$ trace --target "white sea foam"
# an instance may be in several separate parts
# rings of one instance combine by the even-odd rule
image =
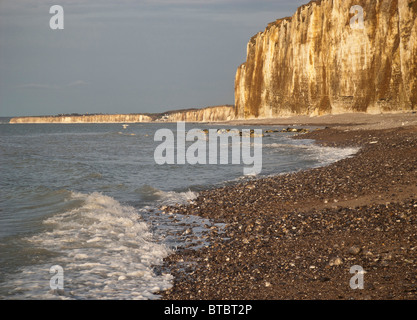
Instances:
[[[339,148],[329,147],[311,146],[312,151],[313,150],[315,157],[319,160],[320,164],[319,165],[321,166],[330,164],[350,157],[353,156],[359,152],[360,148]]]
[[[172,275],[161,273],[156,274],[154,267],[162,264],[163,259],[171,252],[165,245],[155,242],[148,224],[143,221],[137,211],[132,207],[122,205],[113,198],[97,193],[93,193],[89,195],[74,193],[72,198],[84,200],[82,206],[70,211],[50,217],[44,223],[48,230],[27,239],[31,246],[39,247],[56,253],[56,257],[51,259],[50,263],[25,267],[12,277],[5,286],[11,287],[11,298],[24,298],[49,299],[58,297],[50,292],[49,283],[50,277],[49,270],[52,265],[60,265],[64,270],[64,294],[60,298],[77,299],[155,299],[159,297],[155,293],[160,290],[165,290],[171,287]]]
[[[302,143],[303,141],[301,139],[300,143],[295,144],[277,143],[265,144],[263,148],[270,148],[293,149],[304,149],[306,153],[299,155],[307,159],[314,159],[318,161],[318,166],[328,165],[332,163],[336,162],[354,155],[361,149],[359,148],[347,148],[325,147],[321,146],[310,143]]]
[[[185,204],[190,200],[194,200],[199,194],[190,190],[183,192],[167,191],[163,191],[148,185],[144,185],[139,189],[136,190],[144,200],[156,201],[155,205],[170,205],[181,204],[179,205]]]
[[[160,199],[161,204],[166,205],[173,205],[177,204],[182,205],[197,198],[198,195],[199,194],[190,190],[185,192],[176,192],[172,191],[166,192],[159,190],[156,193],[161,197],[161,201]]]

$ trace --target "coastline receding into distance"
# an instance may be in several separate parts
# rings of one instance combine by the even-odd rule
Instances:
[[[411,53],[417,52],[417,2],[409,0],[385,0],[380,2],[368,1],[359,6],[355,0],[343,1],[319,0],[310,2],[298,8],[292,17],[277,20],[269,24],[264,31],[253,36],[248,43],[246,60],[237,70],[235,77],[235,106],[221,106],[196,110],[172,112],[159,116],[160,120],[200,122],[276,118],[300,115],[315,116],[349,113],[367,113],[372,114],[415,111],[417,103],[417,55]],[[154,115],[109,115],[95,116],[82,115],[73,117],[18,117],[10,122],[57,122],[61,123],[82,122],[147,122],[156,120]],[[360,29],[351,23],[356,20],[358,7],[362,12]]]
[[[25,187],[27,192],[39,190],[53,196],[52,202],[58,206],[69,199],[83,202],[43,220],[39,225],[55,225],[52,231],[37,234],[29,239],[52,251],[56,249],[56,236],[63,235],[61,261],[71,264],[76,275],[80,263],[91,284],[99,284],[91,297],[81,281],[79,297],[98,298],[106,292],[113,297],[176,300],[303,300],[307,299],[354,300],[417,299],[417,57],[417,8],[415,0],[363,1],[360,7],[355,0],[342,1],[320,0],[301,6],[292,17],[277,20],[251,38],[248,44],[246,61],[238,67],[235,78],[235,104],[151,114],[70,114],[12,118],[9,124],[123,124],[125,132],[107,132],[105,126],[56,126],[69,130],[59,135],[48,126],[50,137],[41,130],[31,137],[33,145],[42,137],[50,150],[39,148],[16,165],[17,176],[28,163],[39,169],[49,166],[58,172],[57,178],[43,173],[45,185]],[[270,136],[283,134],[275,128],[282,125],[294,128],[309,126],[321,128],[288,139],[309,139],[313,146],[348,150],[343,159],[336,161],[320,161],[317,166],[300,165],[295,172],[290,170],[261,177],[239,178],[225,182],[226,168],[172,171],[182,166],[172,163],[165,167],[157,167],[152,157],[154,128],[176,122],[196,123],[209,126],[271,127]],[[165,250],[165,245],[154,241],[152,232],[161,227],[159,236],[173,226],[182,243],[176,251]],[[154,188],[152,183],[168,183],[167,177],[182,183],[170,185],[168,193],[181,194],[184,201],[155,206],[163,189]],[[365,283],[360,289],[351,287],[353,267],[360,267]],[[185,217],[202,221],[205,233],[196,234]],[[352,27],[352,21],[357,14],[353,7],[363,10],[360,27]],[[54,158],[59,143],[65,143],[67,153]],[[199,188],[197,192],[184,190],[183,181]],[[216,175],[224,182],[210,184],[207,177]],[[108,292],[102,290],[100,281],[105,273]],[[190,244],[204,236],[204,243],[197,248]],[[288,164],[301,154],[289,152]],[[62,182],[61,168],[65,169],[69,182]],[[118,261],[107,263],[113,257],[101,253],[111,251]],[[14,129],[33,128],[38,126],[3,126]],[[21,136],[11,133],[11,141],[22,141]],[[78,242],[80,230],[84,232],[85,243]],[[24,140],[22,152],[33,146]],[[139,160],[137,152],[139,148],[146,156]],[[275,152],[271,166],[278,167]],[[279,138],[269,146],[281,146]],[[201,184],[198,173],[207,179]],[[172,157],[177,146],[172,142]],[[109,197],[94,190],[109,192]],[[83,192],[73,191],[75,184]],[[70,141],[78,146],[72,151]],[[33,199],[43,198],[34,192]],[[134,126],[127,123],[151,124]],[[81,216],[92,220],[76,220]],[[156,172],[163,177],[156,181]],[[127,266],[127,273],[118,273]],[[139,288],[145,289],[131,296]]]
[[[159,123],[184,121],[189,122],[205,122],[228,121],[233,120],[235,112],[234,106],[224,105],[226,106],[216,106],[199,109],[182,110],[174,111],[168,111],[164,113],[156,114],[74,114],[50,116],[15,117],[9,120],[11,124],[19,124],[26,123],[31,124],[38,123],[42,124],[49,123],[70,124],[79,123],[149,123],[155,122]]]

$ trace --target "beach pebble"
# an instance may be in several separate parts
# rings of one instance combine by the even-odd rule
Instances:
[[[350,247],[348,251],[349,253],[349,254],[353,255],[357,255],[361,252],[361,248],[359,246],[353,245],[355,246]]]
[[[341,258],[337,257],[332,257],[334,258],[331,258],[329,262],[329,266],[338,266],[342,264],[343,262]]]

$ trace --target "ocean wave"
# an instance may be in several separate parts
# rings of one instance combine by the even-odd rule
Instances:
[[[180,205],[185,204],[190,201],[195,199],[198,195],[198,193],[190,190],[184,192],[166,191],[161,190],[148,185],[145,185],[135,191],[140,194],[142,200],[149,201],[156,201],[158,205],[173,205],[178,204]]]
[[[11,288],[10,298],[21,298],[52,299],[57,297],[49,289],[49,268],[54,265],[60,265],[64,270],[64,293],[60,298],[69,299],[154,299],[159,298],[155,293],[161,290],[165,290],[171,287],[172,275],[163,273],[155,274],[154,267],[162,264],[163,260],[171,251],[165,245],[155,242],[148,224],[143,221],[139,213],[132,207],[123,205],[114,199],[99,193],[85,194],[73,192],[72,199],[82,201],[82,205],[72,210],[54,215],[45,220],[44,224],[47,230],[26,239],[31,247],[38,247],[57,254],[45,264],[23,267],[21,272],[14,275],[5,285]]]
[[[189,191],[183,192],[177,192],[171,191],[167,192],[161,191],[158,192],[161,198],[161,204],[166,205],[175,205],[177,204],[182,205],[197,198],[198,195],[199,194],[190,190]]]

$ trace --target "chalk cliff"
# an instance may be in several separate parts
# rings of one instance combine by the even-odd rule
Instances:
[[[247,45],[247,61],[237,69],[235,85],[236,118],[266,118],[289,115],[318,115],[357,112],[366,112],[371,113],[408,111],[417,109],[417,0],[322,0],[311,2],[299,8],[292,17],[281,19],[269,24],[267,28],[253,37]],[[359,11],[351,12],[351,7],[359,4],[363,9],[363,28],[358,24],[360,20]],[[352,29],[351,21],[355,22]]]
[[[131,123],[150,122],[153,120],[150,116],[138,114],[128,114],[108,115],[101,114],[97,115],[73,115],[51,116],[27,117],[18,117],[10,119],[10,123],[18,124],[21,123],[38,123],[42,124],[47,123],[65,123],[69,124],[74,123]]]
[[[208,108],[189,110],[181,110],[177,112],[172,112],[167,115],[166,121],[171,122],[185,121],[186,122],[210,122],[227,121],[235,119],[235,110],[234,106],[223,105],[225,106],[206,107]]]
[[[180,121],[191,122],[212,122],[233,120],[235,117],[235,111],[234,106],[223,105],[225,106],[217,106],[200,109],[195,109],[172,111],[162,114],[124,114],[110,115],[106,114],[84,115],[69,115],[47,116],[23,117],[16,117],[11,119],[10,123],[14,124],[25,123],[38,123],[42,124],[49,123],[121,123],[163,122],[176,122]]]

